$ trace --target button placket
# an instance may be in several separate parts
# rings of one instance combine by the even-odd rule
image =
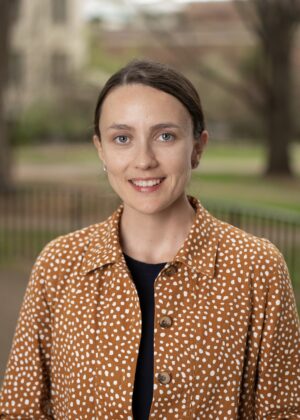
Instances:
[[[171,372],[164,369],[168,369],[168,365],[167,367],[164,362],[160,366],[156,366],[156,372],[155,376],[157,383],[161,385],[161,386],[170,384],[173,380]],[[160,315],[158,319],[158,324],[161,329],[164,330],[170,329],[173,326],[174,322],[173,318],[168,314],[169,310],[169,302],[167,302],[166,309],[163,309],[164,304],[159,309]],[[173,276],[178,272],[178,267],[176,263],[170,265],[161,271],[160,276],[165,277],[166,283],[163,281],[157,284],[156,293],[160,293],[161,289],[168,283],[172,284],[172,279],[169,278]],[[161,331],[162,335],[166,335],[166,334]],[[165,358],[161,355],[162,360]]]

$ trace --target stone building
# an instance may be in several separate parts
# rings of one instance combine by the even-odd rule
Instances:
[[[8,113],[12,113],[39,101],[50,101],[58,96],[79,76],[83,66],[85,57],[85,44],[83,35],[84,21],[81,9],[82,0],[18,0],[15,11],[13,28],[11,35],[11,50],[9,64],[9,76],[6,103]]]

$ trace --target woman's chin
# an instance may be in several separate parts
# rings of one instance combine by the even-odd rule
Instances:
[[[158,215],[162,215],[162,213],[168,213],[173,211],[174,207],[178,207],[179,195],[173,196],[169,196],[169,197],[165,194],[160,195],[155,197],[145,194],[145,196],[139,197],[129,201],[127,197],[124,201],[123,199],[124,207],[131,211],[133,211],[138,214],[152,216]]]

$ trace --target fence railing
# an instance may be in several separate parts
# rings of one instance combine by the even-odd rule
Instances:
[[[22,259],[33,260],[47,242],[57,236],[103,220],[116,209],[121,201],[113,194],[103,194],[100,190],[92,189],[47,187],[21,187],[14,191],[4,193],[0,193],[0,263]],[[263,211],[257,209],[239,208],[218,203],[212,203],[201,200],[204,206],[216,217],[255,235],[267,238],[277,246],[285,257],[292,279],[300,276],[300,217]]]

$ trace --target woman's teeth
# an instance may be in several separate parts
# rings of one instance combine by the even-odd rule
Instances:
[[[161,181],[162,183],[163,178],[159,179],[147,180],[131,180],[132,183],[137,186],[142,187],[151,187],[160,183]]]

